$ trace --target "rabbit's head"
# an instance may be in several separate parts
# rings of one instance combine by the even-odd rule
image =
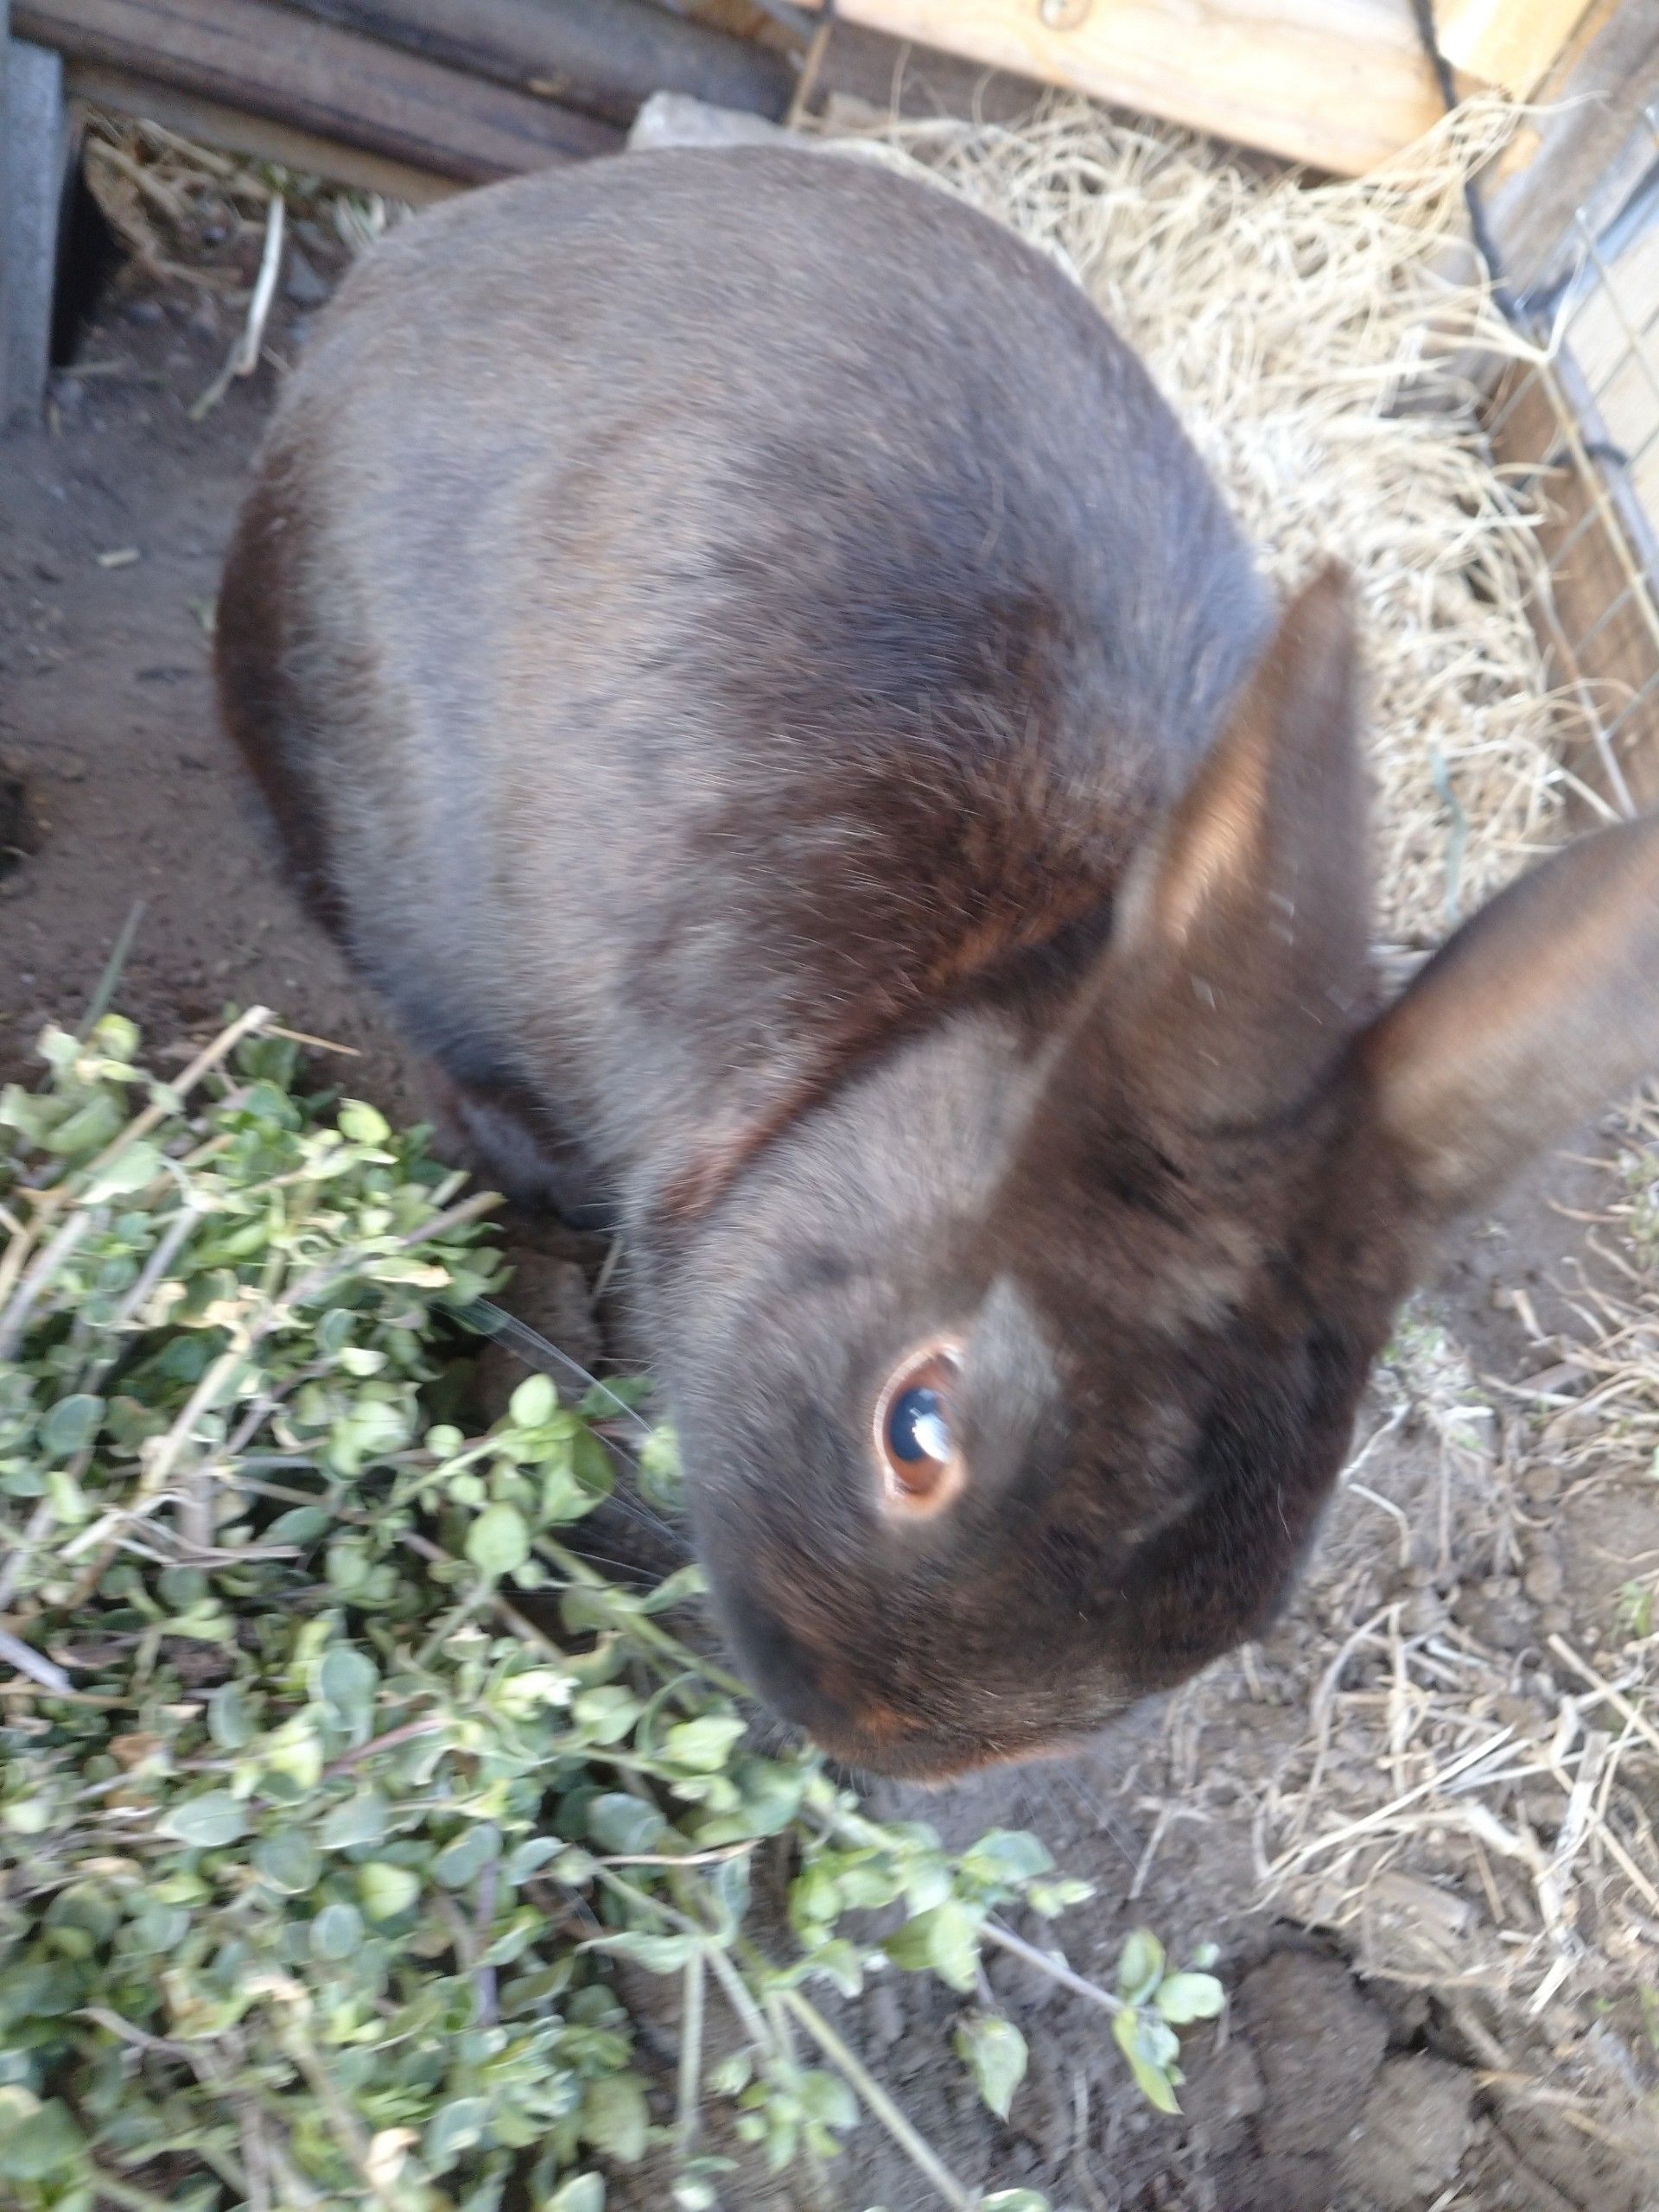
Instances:
[[[1043,1041],[1030,1005],[982,1003],[902,1046],[774,1144],[716,1210],[680,1270],[670,1366],[700,1546],[738,1656],[768,1700],[842,1758],[874,1770],[928,1777],[1060,1746],[1262,1629],[1279,1606],[1344,1458],[1365,1375],[1441,1224],[1488,1198],[1513,1169],[1659,1060],[1659,823],[1609,830],[1546,861],[1459,931],[1386,1012],[1371,1014],[1364,783],[1355,726],[1353,650],[1343,582],[1327,572],[1292,606],[1192,785],[1132,868],[1097,966]]]

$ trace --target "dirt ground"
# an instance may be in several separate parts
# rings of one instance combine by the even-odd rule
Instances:
[[[1618,1659],[1619,1595],[1659,1559],[1659,1487],[1622,1471],[1556,1486],[1515,1443],[1506,1385],[1552,1369],[1548,1337],[1572,1318],[1558,1289],[1583,1233],[1553,1205],[1593,1210],[1606,1179],[1564,1161],[1458,1246],[1363,1416],[1373,1453],[1339,1501],[1303,1593],[1276,1634],[1080,1758],[896,1799],[956,1836],[995,1821],[1033,1827],[1098,1893],[1058,1931],[1078,1970],[1108,1977],[1124,1932],[1144,1922],[1178,1954],[1214,1940],[1232,1999],[1226,2021],[1193,2037],[1181,2121],[1154,2114],[1128,2087],[1103,2015],[1007,1959],[990,1965],[990,1986],[1028,2035],[1033,2069],[1006,2127],[982,2111],[949,2049],[956,2000],[895,1974],[845,2012],[857,2045],[956,2171],[974,2187],[1032,2185],[1078,2212],[1639,2212],[1659,2202],[1654,2113],[1659,1926],[1625,1902],[1615,1946],[1587,1889],[1553,1935],[1537,1927],[1538,1865],[1559,1869],[1569,1815],[1541,1751],[1484,1827],[1457,1811],[1476,1798],[1424,1791],[1421,1820],[1377,1809],[1489,1721],[1532,1742],[1533,1716],[1580,1690],[1549,1642]],[[219,556],[261,424],[338,257],[302,234],[262,369],[199,422],[187,411],[224,361],[238,314],[206,289],[124,275],[98,310],[72,370],[55,378],[49,429],[0,445],[0,1074],[19,1073],[42,1021],[76,1014],[142,901],[119,1000],[162,1050],[200,1039],[228,1001],[274,1003],[293,1024],[356,1049],[346,1086],[410,1117],[422,1107],[390,1030],[285,895],[245,817],[212,719],[207,636]],[[936,2201],[896,2150],[868,2122],[829,2181],[825,2203],[909,2212]],[[551,1333],[594,1340],[560,1243],[541,1235],[528,1248],[520,1309]],[[808,2205],[807,2182],[732,2193],[737,2206]],[[1453,1680],[1450,1718],[1435,1701],[1436,1670]],[[1548,1986],[1552,1941],[1569,1968]]]

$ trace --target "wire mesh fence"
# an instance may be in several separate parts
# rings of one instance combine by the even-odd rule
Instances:
[[[1567,270],[1547,288],[1522,296],[1521,309],[1542,358],[1511,365],[1492,391],[1486,423],[1497,461],[1541,507],[1545,573],[1534,610],[1554,683],[1578,712],[1567,763],[1588,808],[1624,814],[1659,804],[1659,105],[1646,110],[1641,125],[1649,158],[1637,182],[1609,219],[1583,207],[1574,214]]]

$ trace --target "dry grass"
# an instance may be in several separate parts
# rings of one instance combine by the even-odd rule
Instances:
[[[1461,260],[1463,179],[1510,127],[1501,108],[1465,111],[1393,169],[1357,183],[1308,186],[1171,128],[1128,126],[1081,102],[1058,100],[1017,131],[990,124],[889,123],[855,135],[870,151],[926,172],[1053,253],[1145,357],[1277,578],[1288,585],[1328,553],[1345,558],[1357,575],[1374,687],[1371,752],[1379,801],[1379,868],[1385,927],[1408,943],[1431,943],[1558,831],[1562,708],[1549,697],[1526,604],[1536,582],[1535,518],[1491,468],[1465,376],[1471,346],[1510,354],[1525,351],[1478,284],[1446,275]]]
[[[253,284],[274,194],[281,196],[289,213],[311,221],[356,253],[408,212],[401,203],[329,186],[273,165],[199,146],[157,124],[95,113],[88,119],[84,162],[88,187],[119,240],[151,278],[224,295],[245,292]]]
[[[1255,1830],[1264,1900],[1311,1923],[1340,1931],[1365,1969],[1433,1990],[1470,2020],[1465,1999],[1486,1999],[1485,2019],[1535,2022],[1558,2048],[1593,2026],[1595,2054],[1630,2088],[1651,2088],[1659,2024],[1659,1656],[1654,1595],[1659,1548],[1635,1556],[1624,1548],[1634,1526],[1659,1546],[1659,1103],[1650,1100],[1630,1116],[1588,1237],[1571,1327],[1554,1338],[1535,1328],[1539,1368],[1525,1382],[1481,1382],[1444,1334],[1421,1322],[1403,1331],[1376,1392],[1371,1439],[1353,1460],[1306,1610],[1319,1627],[1302,1654],[1308,1726],[1261,1801]]]

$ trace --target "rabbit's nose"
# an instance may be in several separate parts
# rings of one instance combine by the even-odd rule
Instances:
[[[834,1669],[817,1658],[778,1616],[750,1603],[734,1625],[742,1666],[757,1691],[781,1717],[817,1739],[844,1738],[858,1732],[855,1707],[841,1695],[833,1680]]]

